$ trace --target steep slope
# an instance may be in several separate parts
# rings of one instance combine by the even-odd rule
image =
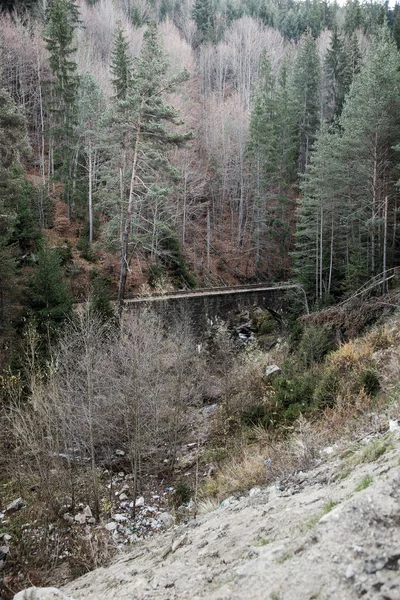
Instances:
[[[329,447],[312,471],[293,474],[281,489],[276,486],[253,490],[245,497],[228,499],[212,512],[143,543],[109,567],[96,570],[67,585],[63,592],[77,600],[155,598],[265,599],[358,598],[398,600],[400,595],[400,501],[399,434],[395,431],[368,436],[345,451]]]

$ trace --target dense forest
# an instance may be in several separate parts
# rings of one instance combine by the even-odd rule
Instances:
[[[104,309],[110,296],[118,297],[119,311],[124,297],[135,291],[157,288],[221,285],[247,281],[297,279],[305,288],[312,302],[328,303],[347,295],[376,275],[392,270],[398,259],[397,146],[400,142],[399,80],[400,5],[350,0],[343,6],[322,1],[232,0],[104,0],[75,2],[71,0],[34,1],[1,3],[1,155],[0,320],[3,333],[22,331],[32,319],[40,330],[50,332],[69,315],[74,299],[91,299]]]

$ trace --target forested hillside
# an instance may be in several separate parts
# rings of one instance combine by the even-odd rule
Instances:
[[[394,267],[398,259],[397,146],[400,142],[399,79],[400,5],[350,0],[343,6],[320,1],[230,0],[104,0],[75,2],[68,0],[16,2],[2,2],[1,31],[1,313],[2,331],[19,330],[32,318],[45,327],[56,325],[69,313],[73,297],[82,300],[95,296],[103,306],[109,294],[121,300],[134,291],[156,288],[205,286],[257,280],[277,281],[295,278],[305,286],[311,301],[330,302],[347,294],[371,278]]]

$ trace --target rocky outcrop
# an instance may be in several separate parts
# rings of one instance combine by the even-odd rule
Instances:
[[[398,464],[400,442],[395,432],[378,438],[380,448],[384,445],[385,451],[375,458],[373,450],[378,439],[372,437],[360,443],[351,456],[360,456],[351,467],[337,448],[328,453],[321,453],[320,463],[312,471],[295,473],[277,489],[276,485],[255,490],[242,497],[231,497],[209,513],[138,544],[111,566],[88,574],[67,586],[64,591],[78,600],[145,598],[150,599],[170,598],[251,599],[273,598],[291,600],[302,598],[337,599],[365,598],[398,600],[400,595],[400,471]]]
[[[232,496],[219,504],[207,503],[202,506],[209,511],[179,526],[169,523],[170,529],[147,540],[140,540],[109,567],[89,573],[66,586],[63,592],[76,600],[170,599],[175,598],[226,600],[264,600],[269,599],[294,600],[316,598],[320,600],[350,600],[362,597],[371,600],[400,600],[400,476],[399,461],[400,437],[396,431],[382,435],[368,436],[346,450],[338,444],[325,449],[313,470],[295,473],[278,485],[254,489],[240,497]]]

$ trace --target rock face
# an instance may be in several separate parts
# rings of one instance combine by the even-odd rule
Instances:
[[[398,461],[400,446],[400,436],[392,432],[384,452],[369,462],[353,463],[349,473],[343,474],[343,459],[338,448],[328,455],[323,453],[313,470],[300,472],[280,482],[279,490],[275,485],[258,489],[240,498],[229,498],[211,512],[151,538],[137,543],[116,562],[107,568],[89,573],[65,587],[64,592],[78,600],[172,599],[179,598],[222,600],[264,600],[271,598],[290,600],[317,598],[321,600],[355,600],[361,597],[370,600],[400,600],[400,471]],[[376,439],[372,437],[362,448],[361,452]]]
[[[20,592],[14,596],[14,600],[73,600],[72,598],[65,595],[59,590],[53,587],[49,588],[42,588],[32,587]]]

